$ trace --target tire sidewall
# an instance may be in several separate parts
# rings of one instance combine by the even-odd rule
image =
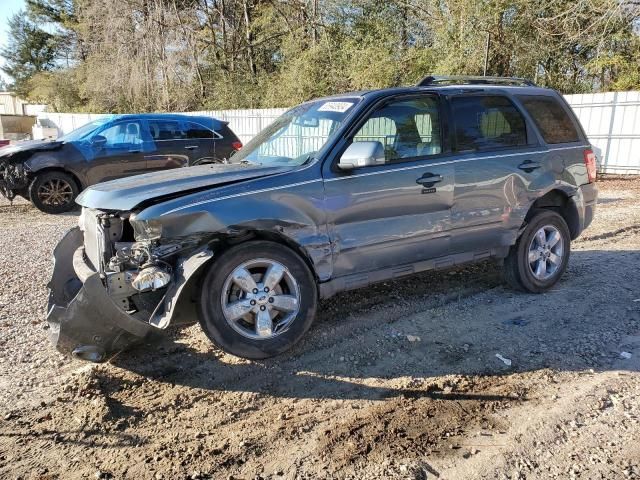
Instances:
[[[557,283],[564,273],[567,267],[570,255],[570,241],[571,241],[569,229],[565,221],[558,213],[551,211],[541,211],[532,218],[526,228],[519,240],[517,254],[517,261],[520,272],[520,281],[526,290],[533,292],[542,292],[548,290]],[[551,225],[558,229],[562,237],[564,244],[564,252],[561,265],[552,277],[543,281],[536,278],[530,270],[528,260],[528,256],[529,246],[534,236],[539,229],[547,225]]]
[[[229,353],[245,358],[258,359],[274,356],[287,350],[297,343],[310,327],[315,317],[317,302],[317,289],[314,278],[305,262],[295,253],[288,248],[274,242],[262,241],[254,241],[234,247],[224,253],[218,260],[211,263],[203,279],[201,286],[199,308],[199,319],[202,328],[211,341]],[[265,258],[277,261],[286,267],[298,283],[300,291],[300,306],[298,314],[286,331],[271,339],[263,340],[254,340],[243,336],[227,323],[222,310],[221,296],[225,281],[235,268],[244,262],[258,258]]]
[[[33,205],[41,211],[50,214],[58,214],[67,212],[75,208],[75,200],[79,193],[79,190],[77,184],[71,176],[62,172],[50,172],[52,171],[38,174],[29,187],[29,198]],[[64,180],[72,187],[72,198],[70,202],[62,206],[54,207],[43,204],[38,196],[38,191],[41,185],[47,180],[56,179]]]

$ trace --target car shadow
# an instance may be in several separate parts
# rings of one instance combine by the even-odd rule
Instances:
[[[445,385],[432,382],[432,378],[450,375],[467,376],[498,376],[545,369],[568,371],[623,369],[638,371],[638,362],[621,359],[622,348],[640,358],[640,301],[640,272],[631,266],[640,264],[640,251],[573,251],[569,268],[561,282],[549,292],[539,295],[515,292],[502,285],[498,267],[490,263],[475,265],[458,270],[428,273],[371,287],[364,292],[346,292],[320,304],[318,319],[302,343],[286,354],[264,361],[247,361],[224,354],[210,344],[196,326],[187,330],[176,329],[161,339],[115,357],[111,364],[155,381],[210,391],[254,392],[279,397],[377,400],[400,395],[407,397],[427,397],[439,400],[465,400],[490,401],[513,400],[511,396],[495,395],[469,385],[467,389],[447,391]]]

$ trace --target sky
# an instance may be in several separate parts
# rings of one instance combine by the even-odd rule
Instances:
[[[21,9],[24,8],[25,2],[24,0],[0,0],[0,48],[6,47],[7,41],[7,24],[10,17]],[[6,79],[4,73],[0,72],[0,76]],[[0,65],[4,62],[0,57]]]

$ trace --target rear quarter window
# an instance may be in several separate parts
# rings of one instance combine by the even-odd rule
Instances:
[[[212,139],[216,137],[213,131],[199,124],[191,122],[186,122],[186,138],[191,139]]]
[[[546,143],[551,144],[567,143],[581,141],[578,132],[572,120],[569,115],[557,99],[549,96],[518,96],[518,98],[533,120]]]

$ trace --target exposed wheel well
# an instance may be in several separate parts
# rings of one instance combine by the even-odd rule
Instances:
[[[78,191],[82,191],[83,187],[78,177],[73,173],[63,168],[57,167],[47,167],[42,169],[41,169],[31,173],[31,178],[33,179],[37,176],[45,173],[52,172],[59,172],[64,173],[68,175],[73,179],[75,183],[78,188]]]
[[[229,237],[227,242],[228,246],[231,246],[248,241],[261,240],[271,241],[286,247],[295,253],[305,262],[315,278],[317,283],[318,277],[313,262],[305,250],[293,241],[287,237],[274,232],[262,231],[251,231],[239,237]]]
[[[551,190],[543,196],[537,199],[530,208],[525,221],[529,220],[537,209],[548,209],[553,210],[560,214],[568,225],[572,240],[578,237],[580,233],[580,224],[578,211],[575,205],[563,191],[559,190]]]
[[[299,256],[303,260],[310,270],[314,278],[319,293],[319,284],[318,276],[311,259],[301,247],[289,239],[276,233],[261,231],[249,231],[239,235],[226,237],[214,247],[215,252],[214,257],[205,264],[190,278],[180,299],[188,303],[195,301],[194,296],[201,286],[202,281],[206,272],[210,265],[223,255],[231,247],[239,244],[259,240],[265,240],[274,242],[291,250]]]

